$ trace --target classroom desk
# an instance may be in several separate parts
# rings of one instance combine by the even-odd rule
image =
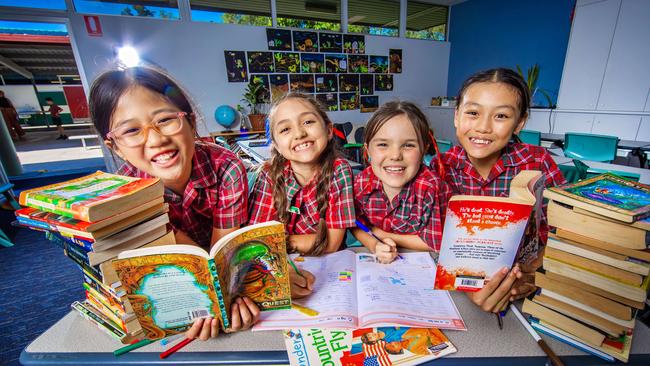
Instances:
[[[619,140],[617,151],[617,156],[623,157],[627,157],[631,152],[636,151],[636,155],[644,154],[640,156],[646,159],[641,162],[644,163],[646,162],[650,156],[650,142],[646,141],[623,140]],[[541,133],[542,145],[547,148],[552,146],[556,142],[564,142],[564,134]]]
[[[650,169],[645,169],[621,165],[613,164],[591,161],[584,160],[583,162],[591,168],[605,170],[623,171],[633,173],[640,174],[639,182],[646,184],[650,184]],[[573,166],[573,159],[563,156],[555,155],[551,155],[557,165],[562,165]]]
[[[237,145],[242,148],[243,151],[252,158],[258,163],[263,163],[269,159],[270,159],[270,146],[249,147],[251,142],[265,142],[267,139],[257,139],[255,140],[251,140],[237,141]]]
[[[102,332],[75,312],[71,312],[26,347],[20,355],[20,362],[24,365],[52,365],[56,364],[77,365],[100,364],[104,365],[165,364],[199,365],[212,364],[262,364],[271,365],[289,364],[281,332],[277,331],[255,332],[245,331],[227,335],[223,334],[206,342],[195,341],[167,359],[161,361],[158,354],[165,349],[157,342],[119,357],[114,357],[111,352],[120,347],[119,343]],[[499,330],[495,316],[478,310],[463,293],[451,293],[453,298],[467,326],[468,331],[449,331],[445,332],[458,349],[457,353],[431,362],[432,365],[467,365],[471,364],[494,365],[512,364],[543,365],[547,358],[511,312],[505,316],[503,330]],[[650,365],[650,328],[637,321],[629,365]],[[607,364],[605,361],[547,337],[543,336],[554,351],[569,365]]]

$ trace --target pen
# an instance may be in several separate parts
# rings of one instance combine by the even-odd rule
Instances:
[[[137,342],[118,349],[113,352],[114,356],[119,356],[123,354],[127,353],[133,350],[144,346],[149,344],[153,342],[152,340],[148,339],[144,339],[142,340]]]
[[[165,351],[160,354],[160,359],[164,359],[182,348],[193,341],[196,338],[186,338],[180,342],[172,347],[168,350]]]
[[[502,330],[503,328],[503,317],[502,312],[497,312],[496,314],[495,312],[496,319],[497,317],[498,325],[499,329]]]
[[[299,276],[303,277],[306,281],[306,278],[301,272],[295,264],[291,258],[288,258],[288,260],[290,264]]]
[[[515,316],[518,320],[528,332],[535,340],[543,351],[545,352],[550,359],[553,366],[565,366],[560,359],[539,335],[531,326],[520,311],[512,304],[510,304],[510,308],[511,308]]]
[[[386,245],[389,245],[386,243],[378,237],[366,226],[358,220],[355,220],[356,225],[363,231],[370,235],[378,241]],[[404,259],[398,252],[397,257],[400,259]]]

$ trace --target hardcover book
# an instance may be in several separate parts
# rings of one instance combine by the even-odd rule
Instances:
[[[521,171],[511,182],[509,197],[476,196],[459,195],[451,197],[447,210],[437,270],[435,288],[443,290],[478,291],[489,281],[491,276],[503,267],[511,267],[519,253],[518,260],[522,262],[528,262],[536,258],[540,247],[539,228],[539,216],[541,212],[541,197],[544,186],[543,175],[538,171]]]
[[[21,192],[19,200],[22,205],[88,222],[96,222],[135,208],[139,207],[152,200],[163,195],[164,188],[162,182],[158,179],[146,179],[123,176],[97,171],[96,173],[83,177]]]
[[[230,329],[230,311],[232,301],[238,296],[247,296],[264,311],[289,308],[291,304],[284,226],[276,220],[242,228],[227,235],[214,244],[209,253],[196,246],[184,245],[171,245],[139,249],[122,252],[112,264],[121,281],[121,289],[125,290],[128,298],[145,332],[147,338],[154,339],[180,333],[188,329],[196,318],[211,316],[220,319],[223,329]]]

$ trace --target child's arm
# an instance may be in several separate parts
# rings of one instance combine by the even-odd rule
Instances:
[[[213,227],[211,239],[211,247],[224,236],[240,228],[239,226],[235,226],[235,227],[224,229]]]
[[[308,253],[314,245],[316,238],[316,234],[297,234],[295,235],[290,235],[288,239],[291,248],[300,253]],[[324,253],[330,253],[335,252],[340,248],[344,238],[346,229],[327,228],[327,245],[324,250]]]
[[[500,311],[505,299],[509,298],[510,292],[517,278],[521,278],[522,273],[518,265],[515,265],[509,272],[506,266],[498,271],[491,277],[489,282],[480,290],[476,292],[468,292],[466,293],[472,302],[478,306],[483,310],[487,312],[496,312]]]
[[[403,248],[420,251],[428,251],[432,250],[427,244],[419,235],[409,234],[402,234],[390,233],[383,230],[377,227],[373,227],[372,230],[374,234],[383,239],[386,238],[393,240],[398,246]]]
[[[231,306],[231,327],[225,331],[229,333],[247,329],[257,322],[259,318],[260,311],[256,304],[246,297],[235,299]],[[185,336],[191,339],[198,338],[204,341],[216,337],[219,333],[219,322],[217,318],[202,318],[196,319],[194,323],[190,329],[186,331]]]
[[[175,230],[174,232],[175,238],[176,243],[182,244],[186,244],[199,246],[199,244],[195,242],[192,238],[188,237],[190,236],[184,232],[179,230]]]

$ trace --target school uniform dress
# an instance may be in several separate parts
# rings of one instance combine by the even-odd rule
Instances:
[[[211,143],[195,142],[195,153],[192,159],[192,173],[182,196],[165,188],[164,199],[169,205],[169,215],[171,227],[175,231],[182,231],[197,243],[208,250],[211,244],[213,228],[227,229],[244,225],[247,220],[247,209],[248,187],[246,171],[240,159],[229,150]],[[144,178],[152,177],[127,163],[119,169],[118,174]]]
[[[451,190],[437,173],[423,164],[416,176],[390,201],[384,192],[382,183],[369,166],[356,176],[354,185],[355,205],[359,219],[373,226],[390,233],[418,235],[431,249],[438,251],[441,245],[444,217]]]
[[[303,187],[298,182],[288,161],[282,172],[285,182],[285,191],[289,205],[290,216],[289,221],[284,223],[288,235],[315,234],[320,219],[318,210],[316,178]],[[337,158],[334,163],[332,179],[329,185],[328,198],[328,205],[325,216],[326,226],[331,229],[343,229],[355,226],[355,215],[353,193],[353,175],[350,165],[345,159]],[[253,224],[279,219],[273,203],[273,183],[267,169],[264,169],[260,174],[252,191],[249,215],[249,223]]]
[[[539,170],[545,175],[545,187],[551,187],[567,183],[565,179],[551,156],[545,148],[528,144],[510,142],[505,148],[501,157],[492,168],[487,179],[483,179],[471,162],[462,146],[455,146],[441,156],[445,169],[445,174],[444,178],[455,194],[505,197],[509,196],[510,181],[522,170]],[[546,217],[546,204],[544,204],[541,216],[539,234],[542,242],[546,243],[549,230]],[[532,251],[536,251],[534,247],[520,251],[520,260]]]

